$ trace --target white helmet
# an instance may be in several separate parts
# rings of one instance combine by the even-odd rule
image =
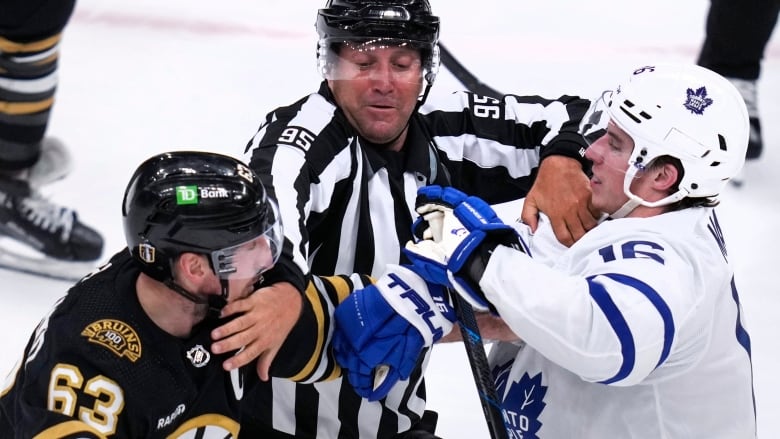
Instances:
[[[581,131],[588,139],[588,129],[592,133],[594,124],[606,126],[610,119],[631,137],[635,144],[624,182],[624,192],[634,203],[652,207],[670,204],[687,197],[716,197],[724,187],[727,181],[735,176],[743,166],[749,137],[749,121],[746,106],[739,92],[727,79],[708,69],[693,64],[659,64],[635,69],[629,79],[614,91],[604,93],[583,120]],[[631,193],[629,187],[637,172],[645,168],[653,159],[666,155],[679,159],[684,169],[678,192],[655,202],[648,202]]]

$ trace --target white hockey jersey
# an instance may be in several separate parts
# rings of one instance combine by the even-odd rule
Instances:
[[[756,438],[750,340],[742,321],[742,312],[724,240],[715,213],[710,208],[692,208],[648,218],[628,218],[603,222],[569,249],[558,245],[546,220],[532,236],[525,225],[519,226],[532,256],[500,246],[492,256],[479,286],[523,343],[495,343],[489,355],[510,438],[726,438],[731,439]]]

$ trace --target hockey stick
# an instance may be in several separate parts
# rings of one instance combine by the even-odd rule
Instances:
[[[439,42],[440,56],[441,64],[449,71],[453,74],[458,81],[470,91],[480,95],[498,98],[502,96],[503,94],[480,81],[476,76],[463,66],[441,42]]]
[[[481,405],[491,439],[508,439],[508,434],[503,418],[503,414],[492,377],[483,343],[473,309],[470,304],[461,297],[454,291],[448,288],[448,294],[452,298],[468,360],[479,396]],[[373,387],[375,391],[384,381],[390,370],[390,366],[382,364],[375,368]],[[428,348],[425,348],[420,357],[424,356]]]
[[[481,404],[491,439],[508,439],[507,432],[504,422],[500,401],[498,398],[483,343],[474,312],[470,304],[458,295],[455,291],[449,290],[450,297],[452,297],[464,344],[474,380],[480,399]]]

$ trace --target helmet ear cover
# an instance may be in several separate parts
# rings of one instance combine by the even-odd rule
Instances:
[[[278,257],[282,240],[281,225],[275,203],[267,198],[265,190],[257,176],[237,159],[212,153],[183,151],[162,154],[152,157],[139,166],[128,184],[123,201],[123,225],[129,251],[143,272],[162,283],[173,278],[172,263],[181,253],[189,252],[207,255],[216,275],[228,275],[234,271],[221,267],[214,256],[219,254],[224,258],[224,250],[235,247],[261,237],[266,240],[274,263]]]

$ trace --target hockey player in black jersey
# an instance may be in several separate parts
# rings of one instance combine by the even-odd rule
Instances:
[[[59,301],[37,327],[0,397],[0,436],[4,438],[228,438],[238,436],[238,406],[246,387],[242,370],[226,371],[221,367],[226,355],[211,354],[209,331],[220,324],[219,311],[225,303],[250,294],[264,271],[273,266],[279,255],[282,233],[276,205],[269,199],[258,177],[238,160],[221,155],[198,152],[172,152],[152,157],[138,168],[126,189],[122,210],[128,248],[114,255],[108,263],[80,281]]]

